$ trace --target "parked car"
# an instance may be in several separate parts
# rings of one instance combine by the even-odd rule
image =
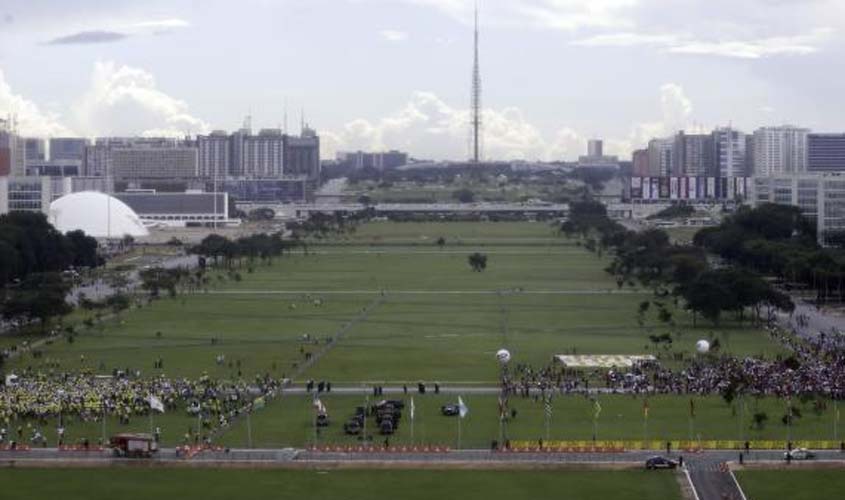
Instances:
[[[442,415],[447,416],[458,416],[460,413],[460,407],[456,404],[446,404],[441,407],[441,411]]]
[[[646,469],[650,470],[661,469],[674,469],[678,466],[678,462],[665,457],[659,456],[655,456],[646,460]]]
[[[329,419],[328,415],[324,413],[321,413],[316,416],[316,426],[319,427],[328,427],[330,422]]]
[[[794,460],[810,460],[815,458],[815,454],[805,448],[796,448],[791,450],[784,453],[784,459],[787,460],[789,459]]]

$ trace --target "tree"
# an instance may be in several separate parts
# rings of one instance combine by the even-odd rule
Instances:
[[[752,416],[753,423],[753,427],[758,430],[762,430],[765,426],[765,424],[768,420],[768,416],[766,412],[757,412]]]
[[[6,298],[2,304],[2,314],[5,319],[13,319],[27,321],[37,321],[41,324],[42,332],[46,330],[51,318],[60,317],[70,313],[72,309],[66,300],[71,287],[58,273],[36,273],[28,276],[19,286],[11,288],[7,293]]]
[[[436,242],[437,246],[441,249],[446,245],[446,241],[444,237],[442,237],[442,236],[438,238]]]
[[[468,258],[468,262],[470,266],[474,272],[481,272],[485,270],[487,266],[487,256],[483,254],[477,252],[472,254]]]

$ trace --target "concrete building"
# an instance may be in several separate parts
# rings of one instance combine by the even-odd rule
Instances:
[[[315,184],[319,181],[321,169],[320,154],[320,142],[319,137],[313,129],[305,127],[299,137],[286,135],[284,145],[284,174],[287,176],[304,177],[310,182]]]
[[[594,139],[587,142],[587,155],[579,157],[577,168],[619,169],[619,158],[615,156],[605,156],[603,153],[603,144],[601,140]]]
[[[675,136],[673,150],[673,158],[671,171],[673,176],[696,176],[705,177],[714,174],[712,135],[698,134],[688,134],[682,131]]]
[[[406,165],[408,164],[409,154],[400,151],[393,150],[384,152],[365,152],[361,151],[349,152],[338,152],[336,156],[338,164],[346,167],[355,169],[372,168],[383,170],[391,169]]]
[[[46,143],[44,139],[38,138],[24,138],[24,156],[25,166],[27,167],[32,164],[45,161],[47,159],[46,152]]]
[[[48,215],[51,202],[62,196],[71,189],[69,178],[64,179],[60,178],[15,176],[13,177],[0,177],[0,214],[16,211],[40,212]]]
[[[231,172],[232,166],[232,141],[229,135],[224,131],[214,131],[210,135],[204,136],[197,136],[198,160],[198,166],[199,176],[208,179],[225,179]]]
[[[90,140],[83,138],[51,138],[49,141],[49,159],[55,161],[76,161],[81,164],[84,160],[86,147],[90,145]]]
[[[635,150],[632,154],[632,176],[639,177],[645,177],[650,176],[650,159],[649,150],[645,149]]]
[[[745,134],[729,127],[715,129],[712,134],[713,160],[713,174],[718,177],[728,177],[745,176],[749,174],[746,171],[746,151],[747,143]]]
[[[50,160],[32,161],[28,160],[26,167],[26,176],[33,176],[64,177],[80,176],[81,172],[81,167],[79,162],[71,160]]]
[[[603,147],[603,141],[599,139],[590,139],[588,142],[588,150],[587,157],[598,158],[604,156]]]
[[[808,129],[787,125],[776,127],[764,127],[756,130],[753,135],[752,163],[754,176],[766,176],[804,173],[807,169],[807,137],[809,133]]]
[[[25,176],[25,141],[17,135],[11,122],[0,119],[0,175],[21,176]]]
[[[775,203],[799,207],[804,215],[816,223],[818,240],[823,244],[831,233],[840,233],[845,231],[845,175],[838,173],[821,174],[817,173],[805,173],[796,175],[755,177],[752,183],[750,200],[754,206],[764,203]]]
[[[845,172],[845,134],[841,133],[832,134],[830,133],[812,133],[807,135],[807,172]]]
[[[649,163],[649,171],[648,175],[652,177],[669,176],[673,171],[674,152],[675,142],[674,138],[665,138],[663,139],[652,139],[649,143],[648,147]]]
[[[285,160],[285,137],[280,129],[261,129],[258,134],[245,137],[241,154],[236,160],[242,161],[241,175],[250,178],[279,178],[284,174]]]
[[[84,175],[91,177],[110,177],[120,181],[195,179],[198,175],[198,150],[192,143],[163,138],[106,138],[97,140],[95,145],[85,147]]]
[[[128,192],[115,195],[117,199],[123,202],[135,212],[145,224],[172,227],[227,225],[238,224],[238,220],[229,219],[229,196],[225,193],[207,193],[197,192],[175,193],[136,193]]]

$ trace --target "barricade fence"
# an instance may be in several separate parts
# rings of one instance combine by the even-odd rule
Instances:
[[[747,441],[731,440],[671,440],[627,441],[623,440],[603,441],[582,440],[568,441],[544,441],[540,440],[532,441],[521,440],[510,442],[510,449],[516,451],[555,451],[590,452],[656,450],[688,451],[711,450],[745,450]],[[839,450],[843,448],[843,442],[828,440],[796,440],[791,442],[792,448],[804,448],[816,450]],[[786,450],[790,443],[786,441],[773,440],[748,440],[747,445],[748,450]]]

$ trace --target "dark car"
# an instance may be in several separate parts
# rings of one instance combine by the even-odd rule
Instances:
[[[330,422],[327,414],[322,413],[317,415],[316,420],[316,426],[319,427],[328,427]]]
[[[392,435],[395,429],[392,420],[383,420],[380,424],[380,434],[385,435]]]
[[[446,404],[441,407],[441,411],[442,415],[447,416],[456,416],[460,414],[460,407],[456,404]]]
[[[345,423],[343,427],[345,434],[350,435],[359,435],[362,431],[362,423],[356,419],[352,419]]]
[[[677,462],[668,458],[660,456],[656,456],[650,458],[646,460],[646,469],[652,470],[659,469],[674,469],[678,466]]]

